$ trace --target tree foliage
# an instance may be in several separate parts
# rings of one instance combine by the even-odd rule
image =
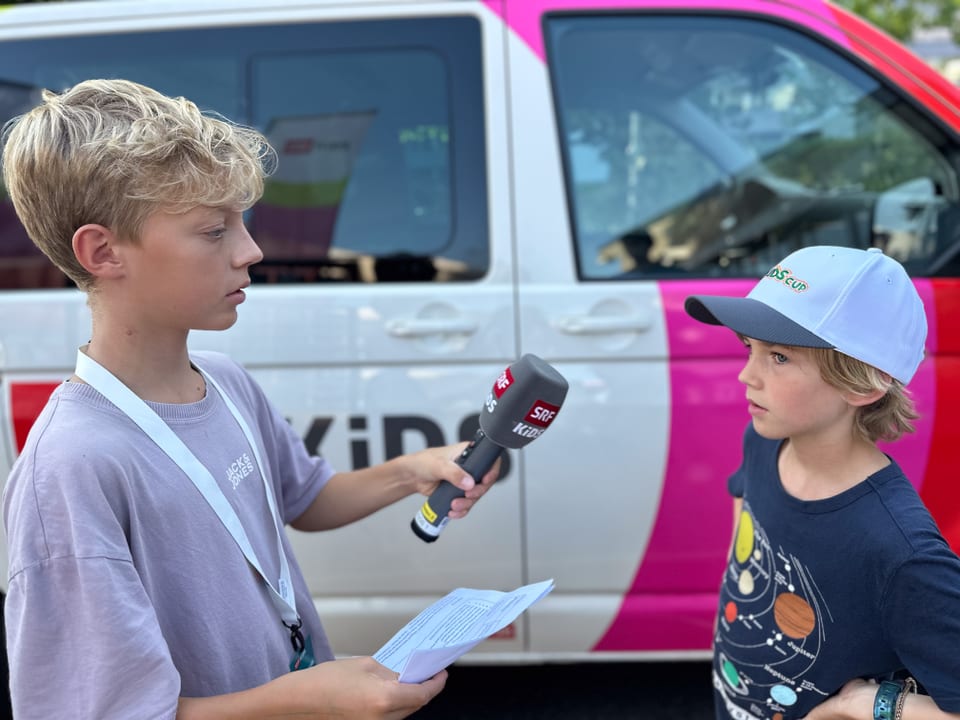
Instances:
[[[960,0],[835,0],[838,4],[857,14],[901,41],[909,40],[916,30],[935,27],[948,27],[954,38],[960,41]]]

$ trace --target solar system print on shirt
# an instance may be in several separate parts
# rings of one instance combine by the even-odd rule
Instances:
[[[807,677],[824,647],[833,619],[813,577],[789,549],[772,546],[763,528],[756,523],[748,503],[744,502],[720,595],[720,608],[715,641],[713,684],[719,698],[733,720],[782,720],[801,716],[811,707],[823,701],[829,693],[818,687]]]

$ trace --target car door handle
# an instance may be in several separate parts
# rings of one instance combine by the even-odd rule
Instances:
[[[412,319],[396,319],[387,321],[386,330],[391,335],[402,338],[414,338],[441,335],[472,335],[477,331],[478,327],[477,323],[466,320],[453,318],[448,319],[440,318]]]
[[[651,326],[651,319],[637,315],[631,316],[572,316],[561,318],[556,322],[556,326],[559,331],[572,335],[589,335],[612,334],[630,332],[643,332]]]

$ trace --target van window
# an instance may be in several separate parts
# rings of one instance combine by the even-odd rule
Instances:
[[[450,17],[202,29],[23,40],[0,43],[0,113],[3,121],[38,102],[41,87],[59,91],[89,77],[119,77],[145,83],[167,94],[186,96],[202,107],[263,131],[278,152],[278,167],[267,183],[263,199],[249,212],[248,225],[265,253],[264,261],[252,269],[253,282],[282,283],[476,280],[488,271],[488,244],[480,29],[475,17]],[[64,287],[66,280],[32,247],[6,198],[0,206],[0,288]]]
[[[785,27],[740,17],[637,16],[553,17],[548,20],[549,51],[580,275],[585,280],[639,277],[755,277],[798,247],[814,244],[883,248],[915,274],[932,275],[958,270],[956,150],[942,133],[907,103],[868,73],[810,37]]]

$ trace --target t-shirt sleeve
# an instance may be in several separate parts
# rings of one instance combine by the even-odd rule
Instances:
[[[270,405],[269,409],[271,419],[273,443],[272,458],[276,474],[275,483],[279,482],[278,497],[283,521],[288,524],[302,515],[310,505],[334,473],[334,469],[326,459],[321,456],[313,456],[309,454],[303,441],[274,407]]]
[[[64,717],[112,719],[143,718],[175,718],[181,685],[152,608],[130,562],[97,557],[82,559],[70,557],[51,559],[22,570],[11,578],[4,607],[8,648],[11,699],[15,717]]]
[[[960,712],[960,629],[960,559],[942,542],[938,542],[931,548],[916,554],[901,565],[894,576],[882,607],[885,628],[903,665],[921,684],[944,712]]]

